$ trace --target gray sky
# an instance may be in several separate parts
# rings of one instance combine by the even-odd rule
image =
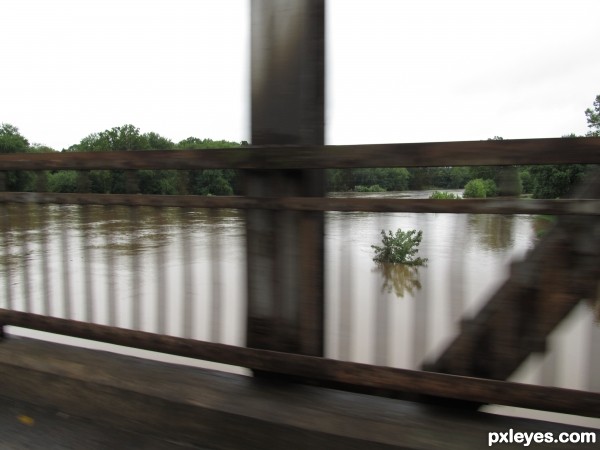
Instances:
[[[600,27],[600,0],[329,0],[327,23],[327,144],[471,140],[485,139],[498,135],[507,138],[557,137],[572,132],[583,135],[587,130],[584,112],[600,92]],[[154,131],[176,142],[190,136],[238,141],[249,140],[249,0],[1,0],[0,39],[2,50],[0,121],[15,125],[33,143],[42,143],[59,150],[76,143],[89,134],[131,122],[143,132]]]

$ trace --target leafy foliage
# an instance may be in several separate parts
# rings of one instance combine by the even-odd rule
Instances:
[[[369,186],[359,185],[358,185],[354,187],[354,191],[357,192],[367,192],[365,193],[374,192],[385,192],[386,190],[378,184],[377,184]]]
[[[62,170],[50,173],[48,177],[48,187],[50,192],[68,193],[72,193],[77,192],[78,182],[78,176],[76,171],[68,170]]]
[[[119,193],[130,192],[134,193],[175,195],[180,194],[213,195],[231,195],[239,192],[238,172],[231,170],[191,170],[187,171],[165,170],[139,170],[134,172],[115,170],[93,170],[86,174],[80,174],[76,183],[77,191],[100,193]],[[68,152],[85,151],[102,151],[193,150],[208,148],[229,148],[240,147],[239,143],[222,140],[218,141],[193,137],[189,137],[176,144],[155,132],[142,134],[138,128],[130,124],[88,135],[78,144],[69,147]],[[73,190],[72,175],[63,175],[59,177],[55,176],[51,183],[52,189]]]
[[[401,191],[409,188],[409,183],[410,175],[407,169],[403,168],[380,168],[368,169],[361,168],[352,170],[334,169],[327,170],[327,189],[330,191],[348,191],[354,189],[358,186],[370,187],[377,185],[384,191]],[[362,191],[365,192],[376,192],[374,191]]]
[[[26,152],[29,147],[29,143],[27,139],[21,135],[17,127],[3,122],[0,128],[0,153],[13,153]]]
[[[571,190],[573,186],[581,181],[585,175],[587,167],[585,165],[573,164],[571,165],[552,165],[532,166],[528,169],[531,177],[531,184],[532,196],[535,198],[546,198],[551,199],[563,197]],[[590,131],[585,135],[588,137],[600,137],[600,95],[597,95],[593,103],[593,107],[585,110],[586,119]],[[578,138],[573,134],[563,136],[563,138]]]
[[[503,167],[499,167],[496,176],[492,179],[496,186],[494,195],[505,196],[518,196],[522,194],[523,190],[523,184],[518,166],[504,166]],[[492,196],[489,193],[488,196]]]
[[[533,178],[530,171],[528,167],[524,167],[519,170],[519,176],[521,183],[521,189],[523,194],[531,194],[533,191]]]
[[[464,197],[481,198],[497,195],[519,195],[523,192],[530,193],[536,198],[555,198],[564,196],[585,174],[586,166],[578,165],[498,167],[489,166],[457,167],[377,168],[337,169],[327,170],[327,190],[332,191],[347,191],[376,192],[431,188],[442,189],[465,189]],[[240,175],[235,170],[164,170],[114,171],[93,170],[88,172],[54,171],[46,174],[47,183],[42,183],[44,176],[35,176],[33,172],[21,171],[6,171],[3,180],[4,187],[11,191],[24,191],[39,190],[46,184],[51,191],[62,192],[83,192],[116,193],[131,192],[131,185],[137,184],[136,192],[151,194],[178,194],[223,195],[239,194],[241,189]],[[129,124],[87,135],[78,143],[62,151],[71,152],[81,151],[182,150],[196,150],[206,148],[230,148],[248,145],[246,141],[242,143],[189,137],[176,143],[154,132],[142,134],[138,128]],[[0,153],[51,152],[55,150],[40,144],[30,144],[14,125],[3,123],[0,127]],[[586,109],[585,114],[590,131],[585,136],[600,137],[600,94],[593,103],[593,107]],[[574,134],[563,137],[577,138]],[[490,140],[503,140],[496,136]]]
[[[587,119],[588,127],[592,130],[585,135],[591,137],[600,137],[600,95],[597,95],[593,104],[593,109],[590,108],[586,109],[585,114]]]
[[[497,189],[496,185],[494,181],[490,179],[483,179],[480,178],[469,181],[466,186],[463,194],[463,198],[481,198],[492,197],[497,195]]]
[[[20,133],[18,128],[10,124],[2,123],[0,126],[0,153],[20,153],[31,152],[31,148],[28,140]],[[30,191],[35,190],[36,184],[34,172],[24,171],[6,171],[4,178],[4,188],[10,191]]]
[[[427,262],[427,258],[414,257],[418,252],[418,248],[422,239],[422,231],[411,230],[405,231],[398,229],[394,235],[390,229],[387,235],[384,230],[381,231],[382,239],[382,246],[373,245],[371,246],[375,251],[374,261],[380,263],[386,263],[403,264],[413,266],[418,266],[423,265]]]
[[[130,124],[121,126],[112,128],[98,133],[93,133],[82,139],[79,144],[70,147],[69,151],[121,151],[144,150],[150,149],[150,144],[148,136],[140,134],[140,129]]]
[[[479,178],[469,181],[465,187],[463,195],[464,198],[486,198],[486,187],[483,179]]]
[[[498,195],[498,189],[494,180],[489,179],[485,179],[487,180],[484,180],[485,194],[486,197],[493,197],[497,195]]]
[[[533,186],[532,193],[534,198],[551,199],[562,197],[570,191],[573,185],[579,182],[583,178],[585,171],[585,165],[543,165],[541,166],[531,166],[530,171],[533,181]]]
[[[435,191],[430,195],[429,199],[444,200],[454,200],[461,199],[461,197],[460,196],[453,193],[440,191]]]

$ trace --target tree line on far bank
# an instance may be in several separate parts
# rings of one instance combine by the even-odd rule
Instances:
[[[97,193],[133,193],[173,195],[182,194],[209,195],[232,195],[240,193],[239,178],[235,170],[137,170],[133,181],[131,171],[117,170],[100,170],[82,171],[66,170],[46,171],[36,176],[33,172],[21,171],[6,172],[4,182],[6,191],[15,191],[86,192]],[[176,143],[154,132],[141,134],[139,128],[130,124],[91,134],[61,152],[86,152],[152,150],[181,150],[226,148],[233,148],[248,144],[221,140],[203,139],[191,137]],[[36,144],[31,145],[15,126],[3,123],[0,129],[0,153],[35,153],[56,151],[48,147]]]
[[[438,189],[462,189],[466,187],[474,192],[473,196],[496,196],[530,194],[535,198],[557,198],[565,195],[571,187],[584,177],[588,167],[583,165],[542,165],[538,166],[507,166],[400,168],[384,168],[330,169],[326,171],[327,191],[356,191],[369,192]],[[112,170],[73,171],[69,170],[46,171],[36,176],[33,172],[21,171],[4,172],[0,179],[7,191],[40,191],[63,192],[119,193],[132,192],[150,194],[241,195],[240,174],[234,170],[212,169],[208,170],[136,170],[133,184],[130,171]],[[211,148],[233,148],[248,145],[245,141],[240,143],[222,140],[218,141],[191,137],[176,143],[154,132],[140,133],[139,128],[129,124],[89,135],[62,152],[78,152],[146,150],[191,150]],[[56,150],[43,145],[31,144],[14,125],[2,124],[0,128],[0,153],[29,153],[52,152]],[[600,94],[585,113],[590,130],[586,137],[600,137]],[[572,134],[563,138],[577,138]]]

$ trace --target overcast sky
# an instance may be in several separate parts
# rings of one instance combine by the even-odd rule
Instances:
[[[572,132],[583,135],[587,130],[584,112],[600,92],[600,0],[329,0],[327,14],[327,144],[471,140],[487,139],[497,135],[506,138],[558,137]],[[154,131],[176,142],[190,136],[238,141],[249,140],[249,0],[0,0],[0,41],[2,48],[0,122],[14,124],[31,143],[41,143],[59,150],[76,143],[89,134],[130,123],[145,132]]]

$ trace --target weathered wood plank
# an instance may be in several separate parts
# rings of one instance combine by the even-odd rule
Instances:
[[[520,262],[513,264],[510,276],[489,299],[485,305],[466,323],[461,332],[435,361],[425,366],[430,370],[451,374],[499,379],[507,379],[532,353],[545,351],[547,339],[553,331],[582,299],[596,297],[600,270],[600,225],[596,217],[576,217],[560,217],[555,225]],[[593,199],[600,199],[600,177],[591,175],[571,195]]]
[[[445,374],[377,366],[267,350],[247,348],[150,333],[8,310],[0,309],[0,324],[16,326],[75,337],[227,364],[268,372],[330,382],[340,386],[370,390],[376,394],[383,391],[413,393],[474,402],[513,406],[600,418],[600,393],[596,393]]]
[[[561,138],[473,141],[325,146],[321,145],[289,145],[255,146],[226,149],[209,149],[180,151],[76,152],[33,154],[0,154],[0,170],[56,170],[63,169],[82,170],[105,169],[273,169],[302,169],[400,167],[462,166],[477,165],[525,165],[548,164],[600,164],[600,138]]]
[[[244,194],[249,197],[258,197],[258,203],[246,213],[247,299],[247,346],[252,347],[321,356],[324,350],[324,218],[322,211],[274,209],[269,211],[260,206],[260,197],[286,196],[324,197],[324,172],[299,167],[292,170],[246,170],[243,175]],[[325,2],[321,0],[253,0],[251,8],[251,64],[252,118],[251,123],[252,143],[262,145],[322,145],[324,141]],[[249,169],[265,169],[261,163]]]
[[[41,193],[19,192],[0,192],[0,203],[72,204],[141,206],[164,207],[245,209],[251,208],[277,210],[323,211],[353,211],[376,212],[454,213],[499,214],[529,214],[574,215],[600,215],[600,200],[592,199],[527,200],[511,199],[476,199],[448,200],[410,199],[315,197],[261,197],[170,195],[91,194],[87,193]]]
[[[597,433],[593,429],[478,412],[467,412],[449,408],[288,383],[267,383],[252,377],[154,361],[36,340],[9,336],[0,346],[0,426],[3,448],[84,448],[88,450],[112,448],[174,448],[249,449],[406,450],[456,450],[485,448],[488,444],[490,431],[553,432]],[[35,427],[25,427],[15,419],[16,410],[21,414],[26,413],[35,419]],[[596,448],[597,444],[562,444],[560,449],[579,449]],[[115,429],[109,438],[94,432],[101,424]],[[93,428],[87,427],[78,434],[78,417],[86,418]],[[149,440],[153,437],[170,440],[172,446],[163,447]],[[523,443],[502,443],[501,449],[523,449]],[[46,413],[22,404],[23,400],[44,407]],[[140,438],[127,439],[122,430],[135,431]],[[580,418],[581,423],[594,423],[595,419]],[[10,446],[14,440],[22,445]],[[6,401],[7,396],[19,401]]]

